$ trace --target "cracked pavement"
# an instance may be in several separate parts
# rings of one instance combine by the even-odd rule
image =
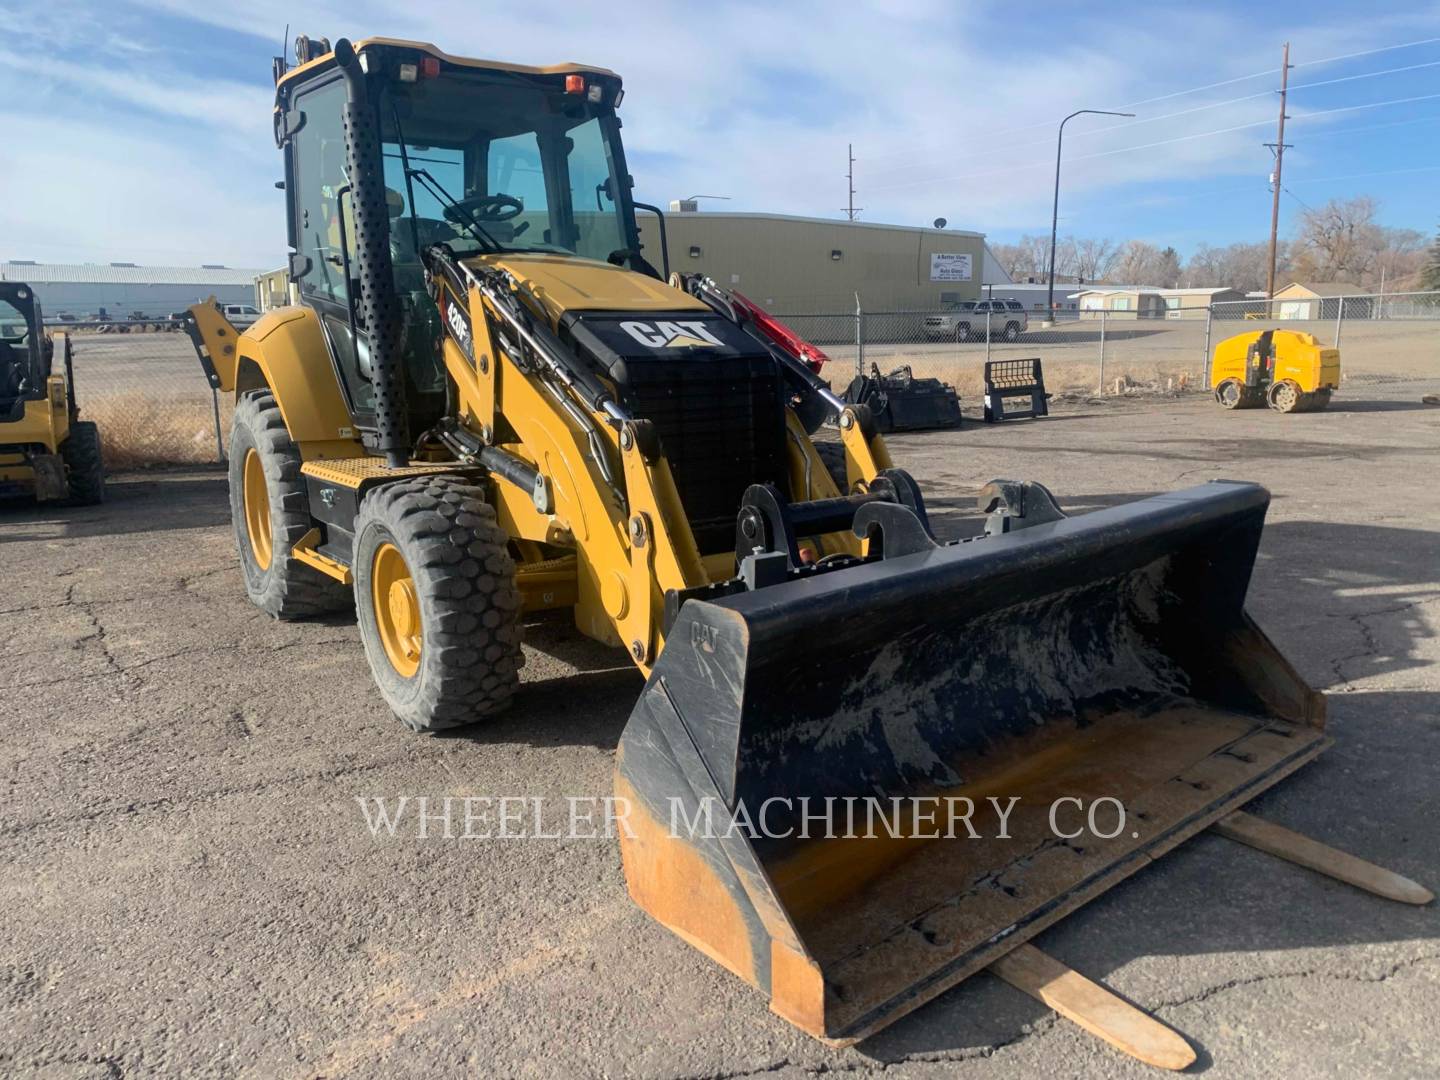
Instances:
[[[350,619],[280,625],[246,604],[230,535],[223,473],[195,470],[116,477],[106,507],[69,510],[0,504],[0,776],[0,938],[0,1073],[54,1078],[136,1076],[495,1076],[796,1077],[825,1072],[896,1076],[1130,1076],[1148,1072],[996,979],[981,974],[854,1049],[830,1050],[773,1017],[755,992],[650,921],[627,900],[614,841],[371,838],[356,797],[608,794],[614,747],[641,683],[625,659],[551,622],[528,626],[525,687],[514,709],[488,727],[437,739],[406,734],[378,702]],[[1206,400],[1061,405],[1050,420],[892,439],[895,459],[918,476],[942,532],[976,532],[970,494],[996,475],[1042,481],[1073,511],[1086,511],[1219,476],[1260,480],[1275,494],[1249,608],[1305,676],[1328,694],[1333,749],[1249,808],[1431,885],[1440,881],[1440,641],[1440,489],[1434,484],[1440,412],[1405,400],[1350,401],[1319,414],[1224,413]],[[1433,1075],[1440,1052],[1440,922],[1435,911],[1387,903],[1211,835],[1198,837],[1037,938],[1042,949],[1157,1014],[1197,1045],[1197,1070],[1219,1077]]]

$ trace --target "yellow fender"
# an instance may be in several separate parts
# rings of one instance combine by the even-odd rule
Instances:
[[[241,334],[228,322],[212,301],[190,307],[203,365],[208,358],[207,374],[218,389],[238,396],[249,391],[267,387],[273,392],[291,438],[298,444],[304,460],[357,456],[364,453],[353,425],[353,420],[339,385],[317,314],[311,308],[296,306],[272,310]]]

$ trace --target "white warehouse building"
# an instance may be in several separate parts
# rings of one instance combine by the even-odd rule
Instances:
[[[123,319],[138,311],[148,318],[158,318],[183,309],[212,295],[221,303],[254,303],[256,271],[215,265],[192,267],[141,266],[133,263],[87,264],[60,264],[14,259],[0,263],[0,280],[21,281],[32,286],[48,321],[64,317],[86,319],[104,312],[112,318]]]

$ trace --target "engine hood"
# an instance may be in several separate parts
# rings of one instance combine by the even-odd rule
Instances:
[[[505,253],[478,257],[467,262],[472,265],[506,270],[527,285],[544,306],[552,322],[557,323],[566,313],[574,311],[647,312],[710,312],[709,306],[688,294],[645,275],[607,263],[577,257],[532,253]]]

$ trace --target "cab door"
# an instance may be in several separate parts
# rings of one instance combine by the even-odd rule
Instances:
[[[354,217],[346,167],[345,139],[341,116],[347,93],[340,74],[308,86],[296,93],[292,108],[291,134],[286,145],[286,184],[290,214],[292,257],[291,275],[301,303],[316,310],[339,382],[357,428],[362,430],[374,428],[374,404],[364,332],[354,323],[350,302],[352,268],[348,265],[354,246]]]

